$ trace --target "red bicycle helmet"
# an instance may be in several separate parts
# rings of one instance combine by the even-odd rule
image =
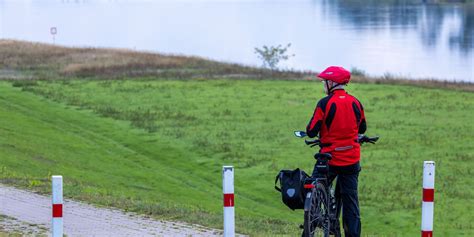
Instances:
[[[318,75],[316,76],[319,77],[321,81],[322,80],[327,80],[332,81],[338,84],[345,84],[349,83],[351,75],[351,73],[347,70],[342,67],[336,66],[330,66]]]

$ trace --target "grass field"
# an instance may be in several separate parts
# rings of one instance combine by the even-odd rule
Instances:
[[[127,80],[89,80],[67,78],[69,80],[0,82],[0,182],[49,193],[49,175],[63,173],[65,180],[65,196],[97,204],[114,206],[167,219],[174,219],[221,228],[222,221],[221,166],[231,164],[235,166],[237,232],[255,235],[297,235],[302,217],[302,211],[290,211],[281,203],[279,194],[273,188],[274,177],[280,169],[302,168],[309,172],[313,164],[312,155],[315,150],[307,148],[301,140],[294,137],[292,132],[305,126],[318,99],[323,96],[319,83],[308,81],[240,80],[223,79],[211,80],[171,80],[154,78]],[[382,136],[377,145],[363,146],[359,189],[364,236],[420,236],[421,179],[423,159],[437,161],[435,205],[435,232],[440,236],[474,236],[473,216],[474,181],[471,176],[474,168],[474,93],[399,85],[351,84],[348,89],[361,100],[365,107],[368,121],[368,134]]]

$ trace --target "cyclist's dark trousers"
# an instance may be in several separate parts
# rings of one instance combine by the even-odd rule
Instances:
[[[330,166],[329,173],[329,179],[331,183],[337,176],[336,194],[336,198],[340,197],[342,201],[343,215],[342,214],[344,232],[346,237],[359,237],[361,233],[361,227],[359,206],[358,199],[358,177],[360,170],[360,166],[359,162],[355,164],[348,166]]]

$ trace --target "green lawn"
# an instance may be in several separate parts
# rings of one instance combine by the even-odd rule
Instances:
[[[49,193],[49,175],[62,174],[65,178],[65,196],[97,204],[116,206],[124,209],[153,215],[159,218],[174,219],[220,228],[222,224],[222,204],[221,165],[235,165],[236,219],[238,232],[256,235],[285,234],[296,237],[303,216],[301,211],[291,211],[282,204],[279,194],[273,188],[274,177],[280,169],[302,168],[309,172],[313,164],[312,154],[316,151],[305,146],[302,140],[295,138],[291,132],[305,127],[318,99],[323,96],[319,83],[307,81],[237,80],[85,80],[0,82],[0,182]],[[422,165],[424,160],[436,160],[435,231],[440,236],[474,236],[473,213],[474,181],[471,176],[474,168],[474,93],[391,85],[363,84],[351,84],[348,89],[364,103],[368,124],[368,135],[381,135],[378,145],[364,145],[362,153],[362,169],[359,186],[363,234],[373,236],[419,236],[421,216],[421,187]]]

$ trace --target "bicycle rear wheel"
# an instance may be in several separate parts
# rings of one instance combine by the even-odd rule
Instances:
[[[304,227],[303,236],[308,237],[312,237],[316,236],[320,237],[329,237],[330,229],[330,223],[328,202],[329,202],[327,193],[325,185],[322,183],[318,183],[316,187],[311,190],[311,196],[306,199],[305,208],[304,217]]]

